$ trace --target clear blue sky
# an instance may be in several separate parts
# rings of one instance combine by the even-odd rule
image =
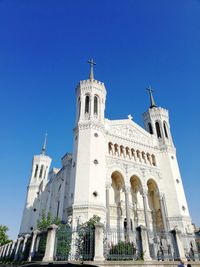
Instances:
[[[168,109],[170,113],[171,128],[176,147],[183,181],[192,219],[196,224],[200,226],[200,214],[199,210],[200,196],[200,142],[199,138],[200,126],[199,120],[200,116],[199,104],[200,94],[200,1],[194,0],[128,0],[124,1],[110,0],[28,0],[0,0],[0,118],[1,122],[0,143],[0,224],[8,225],[10,229],[10,237],[14,238],[18,234],[31,168],[32,156],[40,152],[45,132],[48,131],[48,153],[53,159],[53,166],[60,167],[60,158],[68,151],[72,151],[72,138],[75,113],[75,87],[79,80],[87,78],[89,70],[87,59],[93,56],[97,64],[95,70],[95,77],[106,84],[107,90],[107,97],[106,116],[111,119],[118,119],[125,118],[131,113],[138,124],[143,125],[142,114],[149,107],[149,99],[145,89],[150,83],[155,90],[155,97],[157,104]]]

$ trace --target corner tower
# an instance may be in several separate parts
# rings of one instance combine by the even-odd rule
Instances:
[[[105,146],[104,123],[104,118],[106,95],[106,89],[103,83],[94,78],[94,71],[93,69],[95,64],[93,60],[87,61],[90,65],[90,70],[89,79],[80,81],[76,89],[76,99],[77,103],[75,127],[74,132],[74,145],[72,163],[72,176],[71,201],[73,220],[74,225],[76,225],[78,221],[86,221],[94,215],[99,215],[103,220],[105,217],[105,178],[106,174],[105,167]]]
[[[25,205],[23,213],[22,220],[20,228],[20,235],[32,232],[37,226],[37,221],[39,218],[40,202],[40,198],[41,194],[45,187],[48,181],[48,175],[51,162],[51,158],[50,157],[46,155],[46,148],[47,136],[46,134],[44,144],[42,148],[41,153],[40,155],[34,155],[32,163],[32,167],[29,185],[28,185],[27,189],[27,193]]]
[[[167,222],[169,230],[177,229],[184,234],[192,234],[192,229],[191,218],[189,212],[184,190],[182,180],[176,155],[176,149],[174,145],[170,129],[169,116],[168,110],[157,106],[154,100],[151,87],[146,89],[149,91],[150,97],[150,106],[148,110],[143,114],[144,122],[146,130],[151,134],[155,136],[155,147],[157,151],[158,165],[161,172],[160,190],[164,195],[164,201],[166,210],[167,218]],[[185,251],[187,251],[190,245],[187,238],[183,241]]]
[[[174,147],[170,129],[169,119],[169,115],[168,110],[165,109],[157,106],[154,99],[153,94],[153,89],[150,87],[148,87],[147,90],[149,92],[150,100],[150,106],[147,112],[146,111],[143,115],[144,120],[145,128],[149,133],[155,136],[158,140],[160,146],[165,146],[169,148],[171,147],[173,149]]]

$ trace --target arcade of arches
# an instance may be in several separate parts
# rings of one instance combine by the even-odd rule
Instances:
[[[106,187],[107,220],[107,227],[123,230],[122,229],[130,231],[136,228],[141,225],[145,225],[147,229],[151,229],[153,231],[167,231],[166,214],[164,199],[163,195],[159,193],[159,189],[156,183],[153,179],[148,179],[146,186],[142,184],[140,179],[135,175],[131,176],[129,180],[129,185],[125,184],[125,180],[122,174],[118,171],[114,171],[111,176],[111,181],[110,185]]]

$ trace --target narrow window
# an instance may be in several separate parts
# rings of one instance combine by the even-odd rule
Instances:
[[[78,120],[80,118],[81,106],[81,101],[79,96],[78,105],[78,109],[79,107],[78,114]]]
[[[60,200],[59,202],[58,200],[57,209],[57,218],[59,214],[59,212]]]
[[[87,95],[85,99],[85,113],[89,113],[89,105],[90,99],[88,95]]]
[[[153,129],[151,123],[148,123],[149,131],[150,134],[153,134]]]
[[[44,165],[42,165],[40,171],[39,178],[42,178],[43,171]]]
[[[97,115],[98,113],[98,98],[96,95],[94,98],[94,114]]]
[[[38,165],[36,165],[34,177],[36,178],[37,177],[38,169]]]
[[[168,135],[166,123],[165,121],[163,124],[164,129],[165,137],[168,138]]]
[[[158,122],[155,123],[157,135],[158,138],[161,138],[161,135],[160,126]]]

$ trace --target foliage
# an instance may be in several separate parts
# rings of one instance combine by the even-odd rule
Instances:
[[[1,246],[10,242],[9,237],[8,239],[7,231],[9,230],[7,226],[3,225],[0,225],[0,246]]]
[[[37,228],[39,230],[44,231],[48,229],[48,226],[49,228],[51,224],[54,224],[59,225],[61,222],[59,218],[57,217],[53,219],[52,218],[50,211],[47,215],[46,217],[46,213],[45,210],[42,210],[41,220],[39,221],[38,219]]]
[[[56,260],[61,261],[67,261],[71,248],[72,235],[72,231],[69,225],[67,224],[60,224],[60,225],[57,231],[57,239],[56,256]]]
[[[134,243],[133,242],[119,241],[116,245],[112,245],[109,252],[108,260],[133,260],[136,255],[136,248]]]
[[[80,255],[82,260],[93,260],[94,254],[94,249],[95,235],[94,230],[95,232],[95,224],[99,222],[100,222],[100,217],[96,215],[92,215],[94,216],[91,218],[86,222],[78,226],[78,236],[76,242],[76,251],[77,259],[80,259]]]

